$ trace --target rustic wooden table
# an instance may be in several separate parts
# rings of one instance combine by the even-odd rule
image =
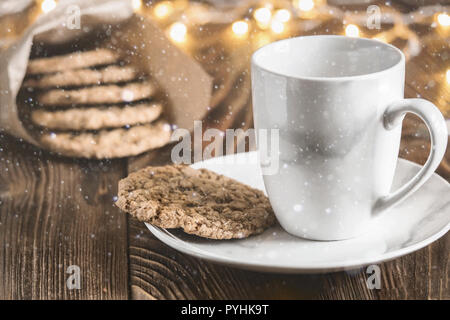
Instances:
[[[0,132],[0,299],[395,299],[450,299],[449,260],[450,238],[448,234],[433,244],[412,254],[381,264],[381,289],[369,290],[366,285],[367,274],[364,269],[320,275],[281,275],[244,271],[210,263],[179,253],[160,242],[139,222],[119,211],[114,205],[118,180],[143,165],[169,163],[170,146],[136,158],[107,161],[74,160],[55,156]],[[419,55],[407,62],[406,97],[415,97],[419,95],[436,103],[448,118],[450,88],[445,79],[445,69],[448,64],[448,42],[445,55],[440,54],[442,42],[426,46]],[[408,117],[405,124],[400,155],[422,164],[428,153],[428,138],[421,124],[414,117]],[[72,265],[80,266],[81,289],[69,289],[66,284]],[[438,171],[445,179],[450,180],[449,151]],[[216,113],[210,117],[218,117],[222,126],[233,126],[226,114]],[[248,88],[241,104],[249,111]],[[240,76],[248,80],[248,71]],[[244,112],[243,119],[249,119],[248,112]]]

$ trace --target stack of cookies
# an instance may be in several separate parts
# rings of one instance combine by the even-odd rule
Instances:
[[[164,104],[157,94],[158,90],[156,85],[148,76],[140,74],[133,65],[124,63],[116,52],[104,48],[30,60],[23,86],[26,92],[33,95],[34,100],[28,117],[32,124],[39,129],[38,139],[42,145],[57,153],[68,156],[103,159],[131,156],[166,145],[170,140],[171,132],[169,123],[163,118]]]

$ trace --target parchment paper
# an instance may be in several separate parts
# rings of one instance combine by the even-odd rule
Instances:
[[[61,0],[55,9],[46,14],[41,15],[24,33],[22,37],[0,53],[0,129],[37,146],[42,147],[27,131],[20,120],[16,98],[24,78],[30,53],[33,43],[39,43],[40,46],[60,44],[70,46],[71,41],[87,35],[90,31],[101,26],[105,27],[111,25],[111,35],[106,41],[107,46],[119,51],[129,60],[153,78],[164,92],[169,104],[172,123],[181,128],[185,128],[191,131],[195,120],[200,120],[206,115],[210,101],[212,85],[212,79],[197,63],[171,43],[164,34],[152,21],[133,12],[130,0],[100,0],[96,1],[78,0]],[[68,17],[73,11],[68,12],[69,8],[73,9],[74,5],[78,6],[80,14],[80,29],[69,29],[67,25]]]

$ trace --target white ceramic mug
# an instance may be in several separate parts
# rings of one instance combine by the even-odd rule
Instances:
[[[421,186],[432,174],[438,166],[445,152],[447,143],[447,129],[442,113],[431,103],[422,99],[404,99],[405,58],[401,51],[392,46],[375,40],[337,36],[310,36],[287,39],[275,42],[257,50],[252,57],[252,86],[255,129],[279,129],[279,169],[276,174],[264,176],[264,183],[277,218],[284,229],[293,235],[316,240],[336,240],[354,237],[364,232],[372,218],[404,199]],[[431,152],[426,163],[416,176],[393,193],[389,194],[397,161],[401,132],[401,123],[406,112],[411,112],[422,118],[429,128],[431,139]]]

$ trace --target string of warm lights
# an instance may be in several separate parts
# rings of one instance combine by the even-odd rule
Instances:
[[[151,16],[158,20],[165,26],[168,37],[177,45],[185,46],[187,42],[190,28],[203,24],[217,22],[229,24],[232,35],[237,39],[250,39],[256,48],[275,40],[309,30],[329,19],[339,19],[343,21],[342,34],[351,37],[368,36],[361,30],[367,26],[367,13],[363,11],[344,11],[337,7],[327,4],[325,0],[283,0],[270,2],[269,0],[247,0],[233,10],[225,12],[203,3],[194,2],[190,3],[188,0],[160,1],[150,6],[144,5],[143,0],[130,0],[134,10],[146,14],[150,11]],[[437,5],[422,7],[415,12],[403,14],[389,7],[383,7],[383,13],[380,20],[380,24],[390,24],[394,26],[386,31],[380,31],[370,37],[385,42],[391,42],[398,38],[408,41],[405,51],[407,58],[417,55],[420,51],[421,47],[418,35],[408,27],[412,24],[427,24],[433,28],[439,28],[447,34],[450,30],[450,17],[447,13],[448,7]],[[51,11],[56,7],[57,0],[37,0],[44,13]],[[446,77],[448,83],[450,70],[447,70]]]
[[[292,10],[299,19],[305,19],[312,20],[319,19],[323,20],[326,16],[330,16],[353,22],[345,25],[344,34],[353,37],[361,35],[359,27],[365,26],[367,22],[367,16],[365,12],[351,12],[343,11],[336,7],[326,4],[324,0],[293,0],[290,6],[286,8],[278,8],[274,9],[274,5],[268,2],[258,8],[257,3],[260,1],[249,1],[257,4],[254,6],[250,6],[248,11],[253,12],[252,16],[258,28],[262,30],[270,29],[276,34],[281,34],[286,28],[286,24],[293,18]],[[382,23],[391,23],[407,25],[415,23],[422,23],[431,16],[436,16],[435,20],[440,27],[450,27],[450,17],[446,12],[438,11],[446,9],[441,6],[429,6],[408,14],[402,14],[394,10],[383,12],[383,16]],[[175,11],[174,5],[178,1],[161,1],[153,5],[153,15],[158,19],[165,19],[170,17]],[[170,26],[168,32],[173,41],[178,43],[183,42],[181,39],[187,35],[187,27],[185,22],[177,21]],[[231,24],[231,28],[236,35],[241,36],[250,32],[250,22],[247,16],[244,20],[238,19]],[[43,13],[53,10],[56,6],[57,0],[39,0]],[[143,6],[143,0],[130,0],[134,10],[139,11]],[[188,5],[189,1],[182,1],[184,6]],[[384,39],[376,34],[374,38]],[[184,20],[189,21],[189,17],[184,16]],[[315,14],[312,13],[316,10]]]

